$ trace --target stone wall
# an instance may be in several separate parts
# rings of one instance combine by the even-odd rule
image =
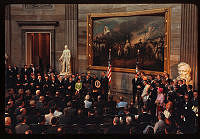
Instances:
[[[8,39],[11,39],[11,44],[6,46],[6,50],[11,50],[11,64],[16,64],[21,68],[25,63],[25,54],[22,45],[22,36],[21,31],[22,27],[20,27],[16,21],[58,21],[60,26],[54,27],[55,31],[55,65],[58,72],[60,68],[57,60],[61,55],[65,43],[70,44],[69,48],[74,51],[72,55],[74,58],[74,64],[75,72],[86,72],[87,70],[88,64],[86,52],[87,36],[87,15],[90,13],[108,13],[119,12],[140,11],[149,9],[166,8],[171,8],[171,23],[170,46],[170,74],[171,78],[175,78],[177,74],[177,64],[179,63],[180,59],[181,19],[181,4],[78,4],[78,10],[77,5],[71,6],[63,4],[53,4],[53,8],[47,8],[43,7],[39,8],[26,9],[24,4],[11,4],[10,9],[10,20],[11,26],[10,31],[11,37]],[[111,86],[112,90],[118,90],[119,92],[130,93],[132,90],[131,84],[132,74],[126,73],[112,72],[112,82]],[[92,71],[100,77],[100,71]],[[10,42],[7,39],[6,42]],[[71,48],[74,47],[74,49]]]
[[[170,74],[171,78],[175,78],[177,74],[177,64],[179,63],[180,59],[180,54],[181,24],[181,4],[79,4],[78,7],[78,53],[79,67],[79,71],[83,72],[87,71],[87,68],[88,64],[86,52],[87,36],[87,15],[90,13],[105,13],[122,12],[139,11],[151,9],[166,8],[171,8],[171,24],[170,45]],[[132,91],[132,87],[131,80],[133,76],[132,74],[126,73],[113,72],[112,75],[112,82],[111,87],[113,91],[117,90],[117,91],[125,93],[129,93]],[[97,74],[99,77],[101,71],[91,71]]]
[[[22,36],[21,31],[24,27],[20,27],[16,21],[57,21],[59,22],[59,26],[55,27],[55,59],[55,64],[57,69],[59,70],[58,60],[57,60],[62,53],[62,51],[64,48],[64,44],[65,40],[64,36],[65,36],[64,32],[65,26],[65,5],[63,4],[53,4],[53,8],[48,8],[42,7],[34,8],[34,7],[29,9],[25,8],[25,4],[11,4],[11,35],[12,33],[11,40],[11,64],[16,64],[20,67],[22,67],[25,63],[26,65],[25,54],[22,45]],[[35,27],[28,27],[26,28],[36,29],[37,27],[33,26]],[[44,29],[48,28],[43,26],[42,28],[39,29]]]

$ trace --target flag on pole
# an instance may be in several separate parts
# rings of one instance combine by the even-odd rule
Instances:
[[[111,57],[111,49],[109,49],[109,56],[108,61],[107,74],[109,80],[108,85],[112,84],[111,83],[111,74],[112,76],[111,67],[111,63],[110,65]]]
[[[112,76],[111,70],[111,66],[110,62],[109,62],[107,70],[107,74],[109,81],[108,83],[110,86],[111,82],[111,74]]]

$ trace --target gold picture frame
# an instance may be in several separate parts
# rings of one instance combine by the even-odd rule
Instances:
[[[93,56],[93,51],[94,39],[93,41],[94,33],[94,22],[100,19],[110,19],[120,17],[120,19],[124,17],[130,17],[139,16],[143,17],[146,16],[150,16],[163,15],[164,23],[164,41],[163,50],[164,50],[162,60],[163,64],[162,71],[156,70],[152,70],[138,69],[141,71],[147,74],[159,74],[165,72],[165,73],[169,73],[170,71],[170,23],[171,9],[169,8],[163,8],[161,9],[157,9],[140,11],[128,12],[108,13],[92,13],[88,14],[87,19],[87,53],[86,51],[88,58],[88,70],[107,70],[107,66],[103,66],[95,65],[93,61],[94,55]],[[120,72],[135,73],[136,73],[136,69],[135,68],[113,67],[112,65],[112,71]],[[112,59],[111,61],[111,66],[112,64]]]

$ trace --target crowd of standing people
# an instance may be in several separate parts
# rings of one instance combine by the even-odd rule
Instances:
[[[39,65],[35,67],[32,63],[29,67],[26,65],[20,70],[16,65],[12,66],[10,64],[6,70],[5,106],[5,132],[9,134],[173,134],[196,133],[198,125],[197,123],[198,113],[198,94],[197,90],[194,90],[191,85],[186,85],[184,80],[180,80],[178,81],[170,79],[168,74],[153,76],[155,75],[146,75],[142,71],[135,74],[132,81],[133,87],[133,98],[131,102],[127,102],[121,95],[115,101],[114,96],[108,94],[109,89],[108,84],[108,79],[105,72],[102,72],[100,78],[90,72],[84,73],[78,73],[69,75],[61,76],[52,68],[49,68],[48,72],[44,73],[41,71]]]

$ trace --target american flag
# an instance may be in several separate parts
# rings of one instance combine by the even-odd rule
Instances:
[[[111,49],[109,49],[109,56],[108,61],[107,74],[109,81],[108,83],[110,86],[111,82],[111,74],[112,76],[111,67],[111,63],[110,65],[111,57]]]
[[[110,86],[111,82],[111,77],[112,73],[111,70],[111,66],[110,61],[108,63],[107,74],[109,81],[108,83]]]

